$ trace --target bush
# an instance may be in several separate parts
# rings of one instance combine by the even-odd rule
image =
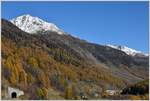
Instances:
[[[27,84],[30,84],[34,82],[34,79],[30,73],[28,73],[27,76]]]
[[[139,96],[131,95],[129,98],[129,99],[134,100],[141,100],[141,97]]]
[[[48,93],[47,89],[43,87],[44,88],[37,88],[36,92],[37,94],[37,98],[41,100],[43,99],[47,99],[48,97]]]
[[[67,87],[65,93],[65,98],[68,99],[73,99],[73,94],[72,87]]]
[[[19,82],[26,86],[27,84],[27,73],[26,75],[25,71],[21,71],[19,74]]]
[[[37,58],[31,57],[28,59],[28,62],[31,66],[36,67],[38,67],[38,61],[35,59]]]

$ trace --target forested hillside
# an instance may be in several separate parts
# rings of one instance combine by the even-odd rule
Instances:
[[[24,91],[25,95],[20,98],[23,99],[82,99],[82,95],[86,95],[90,99],[94,99],[93,92],[101,95],[104,89],[121,89],[125,87],[129,84],[133,84],[137,82],[148,78],[148,57],[133,57],[128,55],[121,51],[114,49],[110,47],[100,45],[86,42],[86,41],[79,39],[67,34],[63,35],[60,35],[55,32],[45,31],[47,32],[38,32],[38,34],[31,34],[24,32],[8,21],[2,20],[2,56],[2,98],[6,99],[4,93],[8,86],[16,87]]]

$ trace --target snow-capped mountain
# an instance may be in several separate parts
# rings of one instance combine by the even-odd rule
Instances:
[[[24,15],[18,17],[11,20],[10,21],[19,28],[24,31],[29,33],[34,34],[39,31],[51,31],[56,32],[61,35],[61,34],[65,34],[64,31],[63,31],[56,26],[55,24],[51,23],[49,23],[37,17],[34,17],[28,14]],[[109,45],[105,45],[110,47],[112,48],[120,50],[124,52],[129,55],[134,56],[148,56],[148,54],[145,54],[140,51],[137,51],[133,49],[129,48],[125,46],[116,45],[112,45],[108,44]]]
[[[112,45],[108,44],[109,45],[105,45],[111,47],[112,48],[120,50],[126,53],[127,54],[132,56],[139,55],[147,56],[149,54],[145,54],[140,51],[135,50],[127,47],[125,46],[116,45]]]
[[[22,30],[24,31],[32,34],[37,32],[40,31],[50,31],[57,32],[59,34],[64,34],[64,32],[58,28],[55,24],[46,22],[47,21],[44,21],[41,19],[37,17],[34,17],[28,14],[24,15],[18,17],[11,20],[10,20],[11,22]]]

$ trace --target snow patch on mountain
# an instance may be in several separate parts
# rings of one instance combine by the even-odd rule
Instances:
[[[44,21],[41,19],[37,17],[34,17],[28,14],[27,15],[23,15],[18,17],[11,20],[10,20],[11,22],[22,30],[28,33],[34,34],[39,31],[50,31],[57,32],[59,34],[64,34],[64,32],[58,28],[55,24],[46,22],[47,21]]]
[[[125,46],[116,45],[112,45],[109,44],[105,46],[108,46],[112,48],[120,50],[124,52],[128,55],[134,56],[137,55],[141,55],[148,56],[148,54],[145,54],[140,51],[135,50],[127,47]]]

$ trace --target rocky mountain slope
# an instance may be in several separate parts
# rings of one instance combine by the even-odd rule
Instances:
[[[139,55],[144,56],[148,56],[148,55],[143,53],[140,51],[135,50],[127,47],[126,46],[114,45],[106,45],[115,49],[116,49],[120,50],[124,52],[129,55],[134,56]]]
[[[143,57],[129,55],[122,51],[115,49],[111,47],[96,44],[85,41],[67,34],[63,31],[60,32],[64,34],[59,33],[60,30],[58,29],[54,31],[48,28],[48,30],[43,30],[43,27],[39,26],[42,28],[42,31],[37,29],[29,31],[30,27],[26,29],[22,29],[22,24],[16,24],[16,20],[9,21],[2,19],[2,91],[4,91],[6,86],[12,86],[17,87],[25,91],[25,99],[50,99],[54,98],[63,99],[82,99],[80,95],[81,93],[86,95],[90,98],[95,98],[91,95],[95,92],[100,93],[104,88],[109,89],[120,89],[124,87],[129,84],[133,84],[137,82],[148,78],[148,56],[141,56]],[[50,93],[58,92],[57,94],[50,94]],[[52,90],[55,92],[48,92]],[[33,24],[31,20],[30,23]],[[15,25],[11,23],[12,21]],[[52,97],[51,95],[56,95]]]
[[[26,32],[30,33],[34,34],[32,33],[36,34],[37,31],[48,31],[48,30],[53,32],[57,32],[59,34],[63,34],[63,31],[58,28],[55,24],[46,22],[41,19],[37,17],[32,17],[31,15],[27,14],[28,15],[23,15],[18,17],[11,20],[12,23],[22,30]]]

